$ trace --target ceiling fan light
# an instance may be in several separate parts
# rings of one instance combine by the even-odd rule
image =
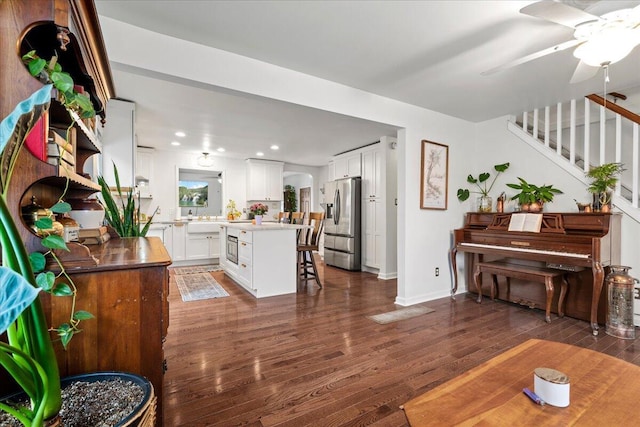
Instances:
[[[214,161],[212,157],[209,156],[209,153],[205,152],[202,155],[197,158],[197,164],[202,167],[209,167],[213,166]]]
[[[595,35],[575,49],[574,56],[580,59],[587,64],[596,67],[617,62],[627,56],[640,41],[633,30],[620,28],[617,28]]]

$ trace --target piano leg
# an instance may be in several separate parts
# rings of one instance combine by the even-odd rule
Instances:
[[[458,285],[458,279],[457,266],[456,257],[457,253],[457,249],[455,246],[451,249],[450,254],[450,261],[452,269],[453,279],[453,281],[451,291],[451,298],[455,300],[455,295],[457,291]]]
[[[480,278],[481,274],[481,270],[480,265],[481,264],[477,263],[473,273],[474,283],[478,292],[478,296],[476,301],[479,305],[482,301],[482,283]]]
[[[549,276],[545,278],[546,300],[545,322],[551,323],[550,313],[551,307],[551,303],[553,298],[554,288],[553,281],[553,277]]]
[[[598,328],[599,330],[597,315],[598,309],[598,305],[603,285],[604,273],[602,265],[598,262],[594,262],[592,267],[593,277],[593,290],[591,306],[591,313],[590,318],[593,336],[598,336]]]

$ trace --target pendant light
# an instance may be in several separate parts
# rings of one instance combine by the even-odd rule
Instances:
[[[198,157],[197,162],[198,165],[204,167],[212,167],[214,162],[212,157],[209,157],[209,153],[207,152],[203,152],[201,156]]]

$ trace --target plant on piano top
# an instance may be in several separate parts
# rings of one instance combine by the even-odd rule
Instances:
[[[457,189],[457,197],[461,202],[465,201],[469,198],[471,193],[479,194],[480,196],[479,211],[483,212],[486,211],[491,211],[492,207],[492,202],[489,196],[489,194],[493,187],[498,176],[509,168],[510,163],[505,163],[494,165],[496,173],[490,182],[491,173],[485,172],[479,174],[477,179],[473,175],[469,174],[467,178],[467,183],[475,185],[478,191],[461,188]]]
[[[508,183],[507,186],[514,189],[520,190],[520,192],[511,197],[511,200],[517,200],[522,210],[525,211],[537,212],[542,211],[544,203],[552,202],[556,194],[563,194],[563,192],[552,185],[547,185],[539,186],[530,183],[518,176],[519,184]]]
[[[596,167],[592,167],[586,174],[587,178],[592,179],[587,190],[594,195],[594,210],[601,210],[605,206],[609,207],[611,200],[611,191],[615,189],[619,179],[619,175],[625,170],[622,163],[613,162],[615,163],[606,163]]]

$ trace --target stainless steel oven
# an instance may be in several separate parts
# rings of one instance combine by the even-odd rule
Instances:
[[[227,235],[227,252],[226,257],[228,261],[233,263],[237,265],[238,263],[238,236]]]

